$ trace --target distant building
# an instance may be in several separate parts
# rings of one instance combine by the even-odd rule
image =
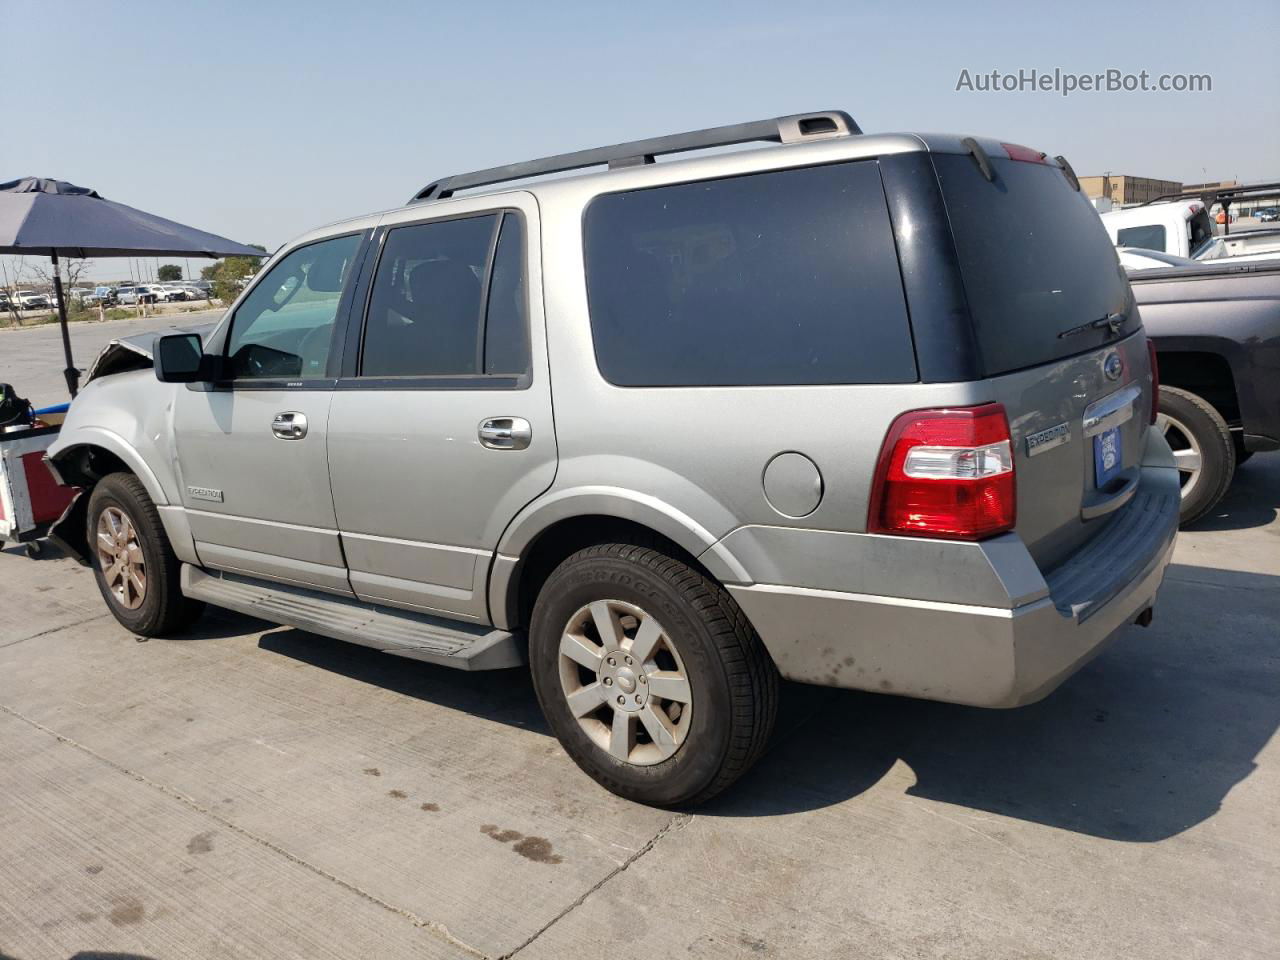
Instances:
[[[1089,198],[1106,198],[1116,205],[1144,203],[1165,195],[1177,193],[1183,190],[1183,186],[1180,182],[1133,176],[1104,174],[1100,176],[1090,176],[1080,177],[1081,188]]]
[[[1182,190],[1189,192],[1202,192],[1240,186],[1239,181],[1232,180],[1184,184]]]

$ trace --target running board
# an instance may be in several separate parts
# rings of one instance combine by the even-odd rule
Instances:
[[[526,661],[522,642],[508,632],[419,613],[372,605],[355,599],[335,596],[296,586],[264,582],[227,573],[209,572],[185,563],[181,569],[181,589],[185,596],[275,623],[373,648],[386,653],[470,671],[517,667]]]

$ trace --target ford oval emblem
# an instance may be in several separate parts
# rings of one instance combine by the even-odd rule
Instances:
[[[1103,365],[1103,371],[1106,377],[1110,380],[1118,380],[1123,372],[1123,362],[1120,356],[1117,352],[1111,352],[1105,359]]]

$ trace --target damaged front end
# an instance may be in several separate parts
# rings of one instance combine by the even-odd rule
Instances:
[[[153,364],[155,342],[159,337],[177,333],[198,334],[204,340],[216,327],[216,322],[181,327],[175,326],[162,330],[113,339],[102,349],[86,371],[84,383],[106,376],[142,369],[150,368]]]

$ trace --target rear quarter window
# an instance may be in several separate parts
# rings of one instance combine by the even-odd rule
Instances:
[[[590,203],[585,216],[584,239],[590,318],[598,367],[607,380],[619,386],[712,386],[910,382],[918,378],[897,257],[878,167],[873,160],[667,186],[600,196]]]

